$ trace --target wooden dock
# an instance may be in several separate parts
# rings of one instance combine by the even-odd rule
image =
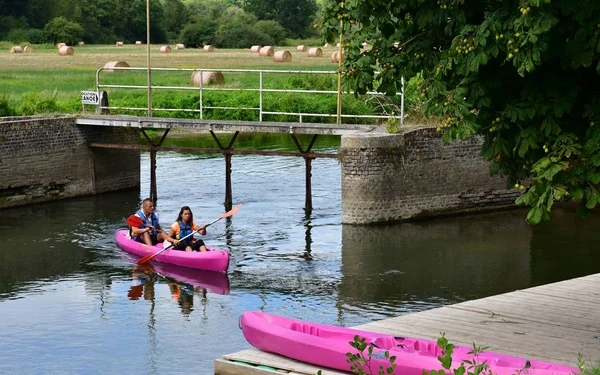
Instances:
[[[489,350],[516,356],[576,366],[578,353],[583,354],[585,360],[595,362],[600,361],[600,273],[574,279],[466,302],[361,325],[355,328],[400,336],[410,336],[436,340],[442,331],[453,344],[470,346],[474,343],[489,347]],[[254,349],[249,349],[220,357],[214,363],[216,375],[267,375],[277,373],[293,375],[304,374],[315,375],[320,369],[324,375],[343,374],[338,371],[319,367]],[[239,362],[255,365],[250,366]]]

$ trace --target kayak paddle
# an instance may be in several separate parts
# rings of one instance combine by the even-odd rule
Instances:
[[[180,239],[179,241],[183,240],[191,236],[199,231],[200,229],[205,228],[224,218],[229,217],[236,213],[241,208],[242,204],[238,205],[218,218],[207,224],[194,231],[186,236]],[[167,247],[153,254],[151,254],[142,258],[137,261],[137,264],[143,264],[147,263],[151,260],[156,256],[176,245],[172,244]]]
[[[134,227],[138,227],[144,224],[142,220],[139,216],[135,215],[131,215],[127,220],[127,224],[130,226]]]
[[[135,215],[131,215],[127,220],[126,222],[129,226],[134,227],[140,227],[141,225],[145,225],[141,218],[139,216]],[[162,229],[158,229],[154,228],[155,230],[162,231]]]

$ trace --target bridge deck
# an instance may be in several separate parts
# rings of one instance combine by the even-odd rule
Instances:
[[[266,122],[219,120],[182,119],[174,118],[161,118],[114,115],[89,115],[85,114],[76,118],[76,124],[81,125],[109,126],[118,127],[130,127],[144,129],[173,129],[222,132],[235,132],[250,133],[254,132],[273,133],[312,134],[325,135],[340,135],[358,133],[378,133],[385,132],[384,127],[373,125],[305,123],[291,122]]]

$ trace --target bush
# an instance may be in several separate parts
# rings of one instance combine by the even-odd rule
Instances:
[[[50,94],[39,94],[36,92],[31,92],[24,95],[17,107],[17,115],[29,115],[59,112],[59,107],[56,100],[57,92],[56,90]]]
[[[16,114],[9,102],[9,100],[4,94],[0,99],[0,117],[7,116],[13,116]]]
[[[236,23],[234,24],[225,24],[220,26],[216,33],[216,45],[221,48],[248,48],[254,45],[273,45],[274,43],[273,39],[268,35],[261,32],[257,31],[251,26],[247,24]]]
[[[46,41],[55,44],[58,42],[63,42],[69,45],[74,45],[82,39],[85,32],[82,26],[75,22],[70,21],[63,17],[56,17],[46,24],[44,31]]]
[[[41,44],[45,42],[43,30],[37,29],[31,29],[27,30],[27,36],[25,40],[29,42],[31,44]]]
[[[190,47],[201,47],[206,44],[215,44],[216,40],[215,35],[219,23],[215,20],[205,19],[199,19],[197,22],[191,23],[184,27],[180,34],[180,39],[183,44]]]
[[[28,40],[27,30],[22,28],[14,28],[16,29],[12,29],[8,32],[7,39],[10,41],[15,44],[19,44],[24,41]]]
[[[265,34],[271,37],[274,45],[284,45],[286,38],[287,34],[287,30],[276,21],[272,20],[261,20],[256,22],[253,26],[254,30],[260,33]]]

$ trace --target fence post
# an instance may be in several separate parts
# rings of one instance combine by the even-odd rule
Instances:
[[[401,78],[401,117],[400,122],[401,126],[403,125],[404,117],[404,100],[405,96],[404,95],[405,83],[403,75]]]
[[[263,118],[263,90],[263,73],[264,72],[260,71],[259,76],[259,121],[262,122]]]
[[[199,96],[200,112],[200,120],[204,119],[203,118],[203,72],[204,71],[200,70],[200,81],[199,88],[200,92]]]

